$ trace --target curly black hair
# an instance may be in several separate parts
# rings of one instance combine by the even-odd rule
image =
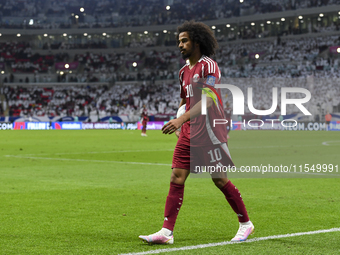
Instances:
[[[179,44],[179,34],[183,32],[188,32],[190,40],[194,43],[195,43],[199,44],[200,50],[202,54],[207,56],[209,57],[215,54],[215,49],[218,48],[218,44],[216,39],[212,31],[209,26],[201,22],[196,22],[193,20],[189,21],[186,21],[181,25],[177,27],[177,32],[176,37],[177,47]]]

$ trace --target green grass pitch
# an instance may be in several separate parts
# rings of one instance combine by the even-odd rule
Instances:
[[[147,131],[148,137],[140,137],[140,131],[118,130],[89,130],[71,131],[48,130],[44,131],[0,131],[0,254],[117,254],[229,241],[236,233],[238,226],[237,217],[226,202],[222,193],[207,178],[189,178],[186,184],[184,200],[175,229],[175,244],[171,246],[146,245],[138,239],[138,235],[156,232],[162,227],[164,205],[169,186],[172,154],[177,140],[174,135],[162,135],[160,131]],[[240,190],[251,219],[255,226],[255,233],[252,238],[336,228],[340,228],[340,180],[338,174],[332,178],[297,178],[311,176],[298,173],[295,178],[233,178],[233,182]],[[232,131],[229,143],[230,152],[236,165],[247,166],[265,164],[327,164],[340,165],[340,137],[338,132],[314,131]],[[340,231],[313,235],[308,235],[176,252],[170,254],[340,254]]]

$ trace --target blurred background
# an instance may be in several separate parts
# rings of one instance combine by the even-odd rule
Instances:
[[[288,108],[289,119],[324,122],[326,113],[330,113],[333,121],[340,121],[340,72],[339,67],[340,45],[340,0],[193,0],[189,1],[169,0],[82,0],[78,1],[64,0],[0,0],[0,118],[0,122],[64,121],[133,123],[139,121],[142,105],[146,105],[150,121],[167,121],[175,116],[180,100],[178,78],[178,71],[185,63],[176,47],[175,35],[177,26],[186,20],[202,21],[211,27],[219,43],[218,53],[213,57],[218,63],[224,79],[237,79],[241,85],[242,79],[256,81],[248,84],[255,88],[257,109],[269,109],[271,105],[272,78],[288,80],[292,85],[284,82],[274,86],[295,86],[307,88],[313,94],[307,108],[313,115],[304,119],[296,107]],[[245,119],[261,119],[261,116],[254,116],[246,106]],[[226,93],[222,100],[232,103],[231,96]],[[280,112],[279,106],[272,117],[279,118]]]

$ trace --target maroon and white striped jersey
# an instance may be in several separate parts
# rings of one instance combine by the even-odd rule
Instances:
[[[201,101],[202,91],[203,88],[209,88],[209,85],[213,87],[220,82],[221,74],[217,63],[212,59],[203,55],[193,68],[189,69],[189,64],[184,65],[179,72],[180,90],[181,98],[186,98],[186,111],[188,111],[197,103]],[[227,141],[226,128],[224,125],[217,125],[213,128],[213,120],[224,118],[223,107],[219,100],[214,100],[213,105],[207,109],[207,114],[198,116],[183,124],[181,132],[190,139],[190,146],[199,146],[215,144],[219,144]],[[219,97],[221,98],[220,89],[215,89]]]

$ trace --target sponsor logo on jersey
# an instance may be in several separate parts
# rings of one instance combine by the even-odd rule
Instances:
[[[199,74],[195,74],[193,77],[193,81],[196,82],[198,82],[199,78]]]
[[[215,83],[216,77],[212,76],[209,75],[208,77],[207,75],[207,79],[206,84],[211,86],[214,87],[215,87]]]

